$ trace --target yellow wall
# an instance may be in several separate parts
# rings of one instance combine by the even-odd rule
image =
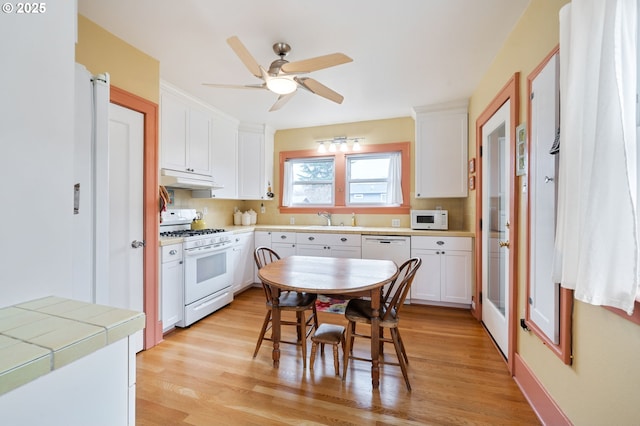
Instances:
[[[410,142],[412,159],[414,155],[415,125],[413,118],[409,117],[399,118],[293,129],[276,131],[274,143],[275,147],[274,160],[274,191],[278,200],[279,180],[278,168],[280,151],[316,149],[318,140],[331,139],[336,136],[359,137],[364,138],[362,144],[377,144],[399,142]],[[450,229],[460,230],[464,228],[463,220],[464,216],[463,211],[464,199],[414,199],[414,164],[411,160],[410,203],[413,209],[432,209],[438,206],[449,210],[450,218]],[[277,200],[265,203],[267,210],[265,218],[267,223],[280,224],[289,224],[290,217],[294,218],[296,224],[308,225],[322,224],[323,220],[315,214],[278,215]],[[410,227],[409,215],[359,214],[357,218],[357,224],[361,226],[391,226],[391,219],[400,219],[402,227]],[[346,214],[341,215],[337,214],[332,219],[334,223],[350,224],[350,215]],[[249,203],[257,211],[255,203]]]
[[[109,72],[112,85],[158,104],[159,100],[159,62],[155,59],[118,38],[83,16],[78,14],[78,42],[76,46],[76,61],[86,67],[93,74]]]
[[[637,359],[640,352],[640,327],[601,308],[577,302],[573,314],[573,347],[574,361],[572,366],[566,366],[532,333],[528,333],[518,328],[518,346],[517,351],[564,413],[575,425],[638,424],[640,417],[637,390],[640,383],[640,364]],[[532,0],[531,4],[513,31],[474,93],[470,101],[470,157],[475,156],[475,122],[478,116],[512,75],[518,70],[521,74],[521,87],[520,122],[525,122],[527,113],[526,84],[528,75],[558,43],[558,11],[568,0]],[[525,245],[521,238],[518,277],[519,283],[518,318],[524,317],[525,296]],[[524,236],[525,224],[526,198],[520,201],[519,234]],[[469,199],[470,211],[475,210],[475,201]],[[517,183],[522,190],[522,182]]]

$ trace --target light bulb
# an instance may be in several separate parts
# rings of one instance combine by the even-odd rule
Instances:
[[[340,145],[340,151],[342,152],[346,152],[348,150],[348,146],[347,146],[346,142],[341,142]]]
[[[355,140],[352,147],[353,151],[359,151],[361,148],[358,139],[355,139]]]
[[[317,152],[321,153],[325,153],[326,151],[326,147],[324,143],[325,142],[320,142],[319,146],[318,147]]]
[[[332,142],[329,147],[329,152],[336,152],[336,144]]]

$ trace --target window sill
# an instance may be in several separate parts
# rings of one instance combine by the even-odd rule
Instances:
[[[613,313],[626,319],[640,326],[640,301],[635,301],[634,313],[631,315],[629,315],[624,311],[620,309],[611,307],[604,307]]]
[[[410,214],[410,206],[386,207],[358,207],[338,206],[326,207],[322,206],[302,207],[287,207],[279,206],[280,213],[301,214],[315,214],[319,211],[326,211],[332,214],[349,214],[353,213],[360,214]]]

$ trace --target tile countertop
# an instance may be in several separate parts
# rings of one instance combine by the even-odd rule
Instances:
[[[0,309],[0,395],[29,382],[53,370],[57,369],[131,334],[143,329],[145,325],[145,313],[72,300],[52,296]]]
[[[333,226],[329,227],[306,225],[254,225],[250,226],[225,226],[224,229],[236,234],[240,233],[256,231],[293,232],[326,233],[342,233],[355,234],[380,235],[430,236],[451,237],[475,237],[475,233],[471,231],[453,230],[444,231],[422,230],[414,230],[410,228],[379,227],[345,226]],[[182,243],[182,238],[173,238],[160,238],[159,244],[162,246]]]

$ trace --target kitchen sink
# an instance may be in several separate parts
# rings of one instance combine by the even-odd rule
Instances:
[[[340,225],[336,226],[318,225],[314,225],[312,226],[305,226],[304,229],[315,230],[329,230],[333,231],[337,230],[338,231],[343,230],[341,231],[350,230],[360,230],[364,228],[365,227],[359,226],[346,226]]]

